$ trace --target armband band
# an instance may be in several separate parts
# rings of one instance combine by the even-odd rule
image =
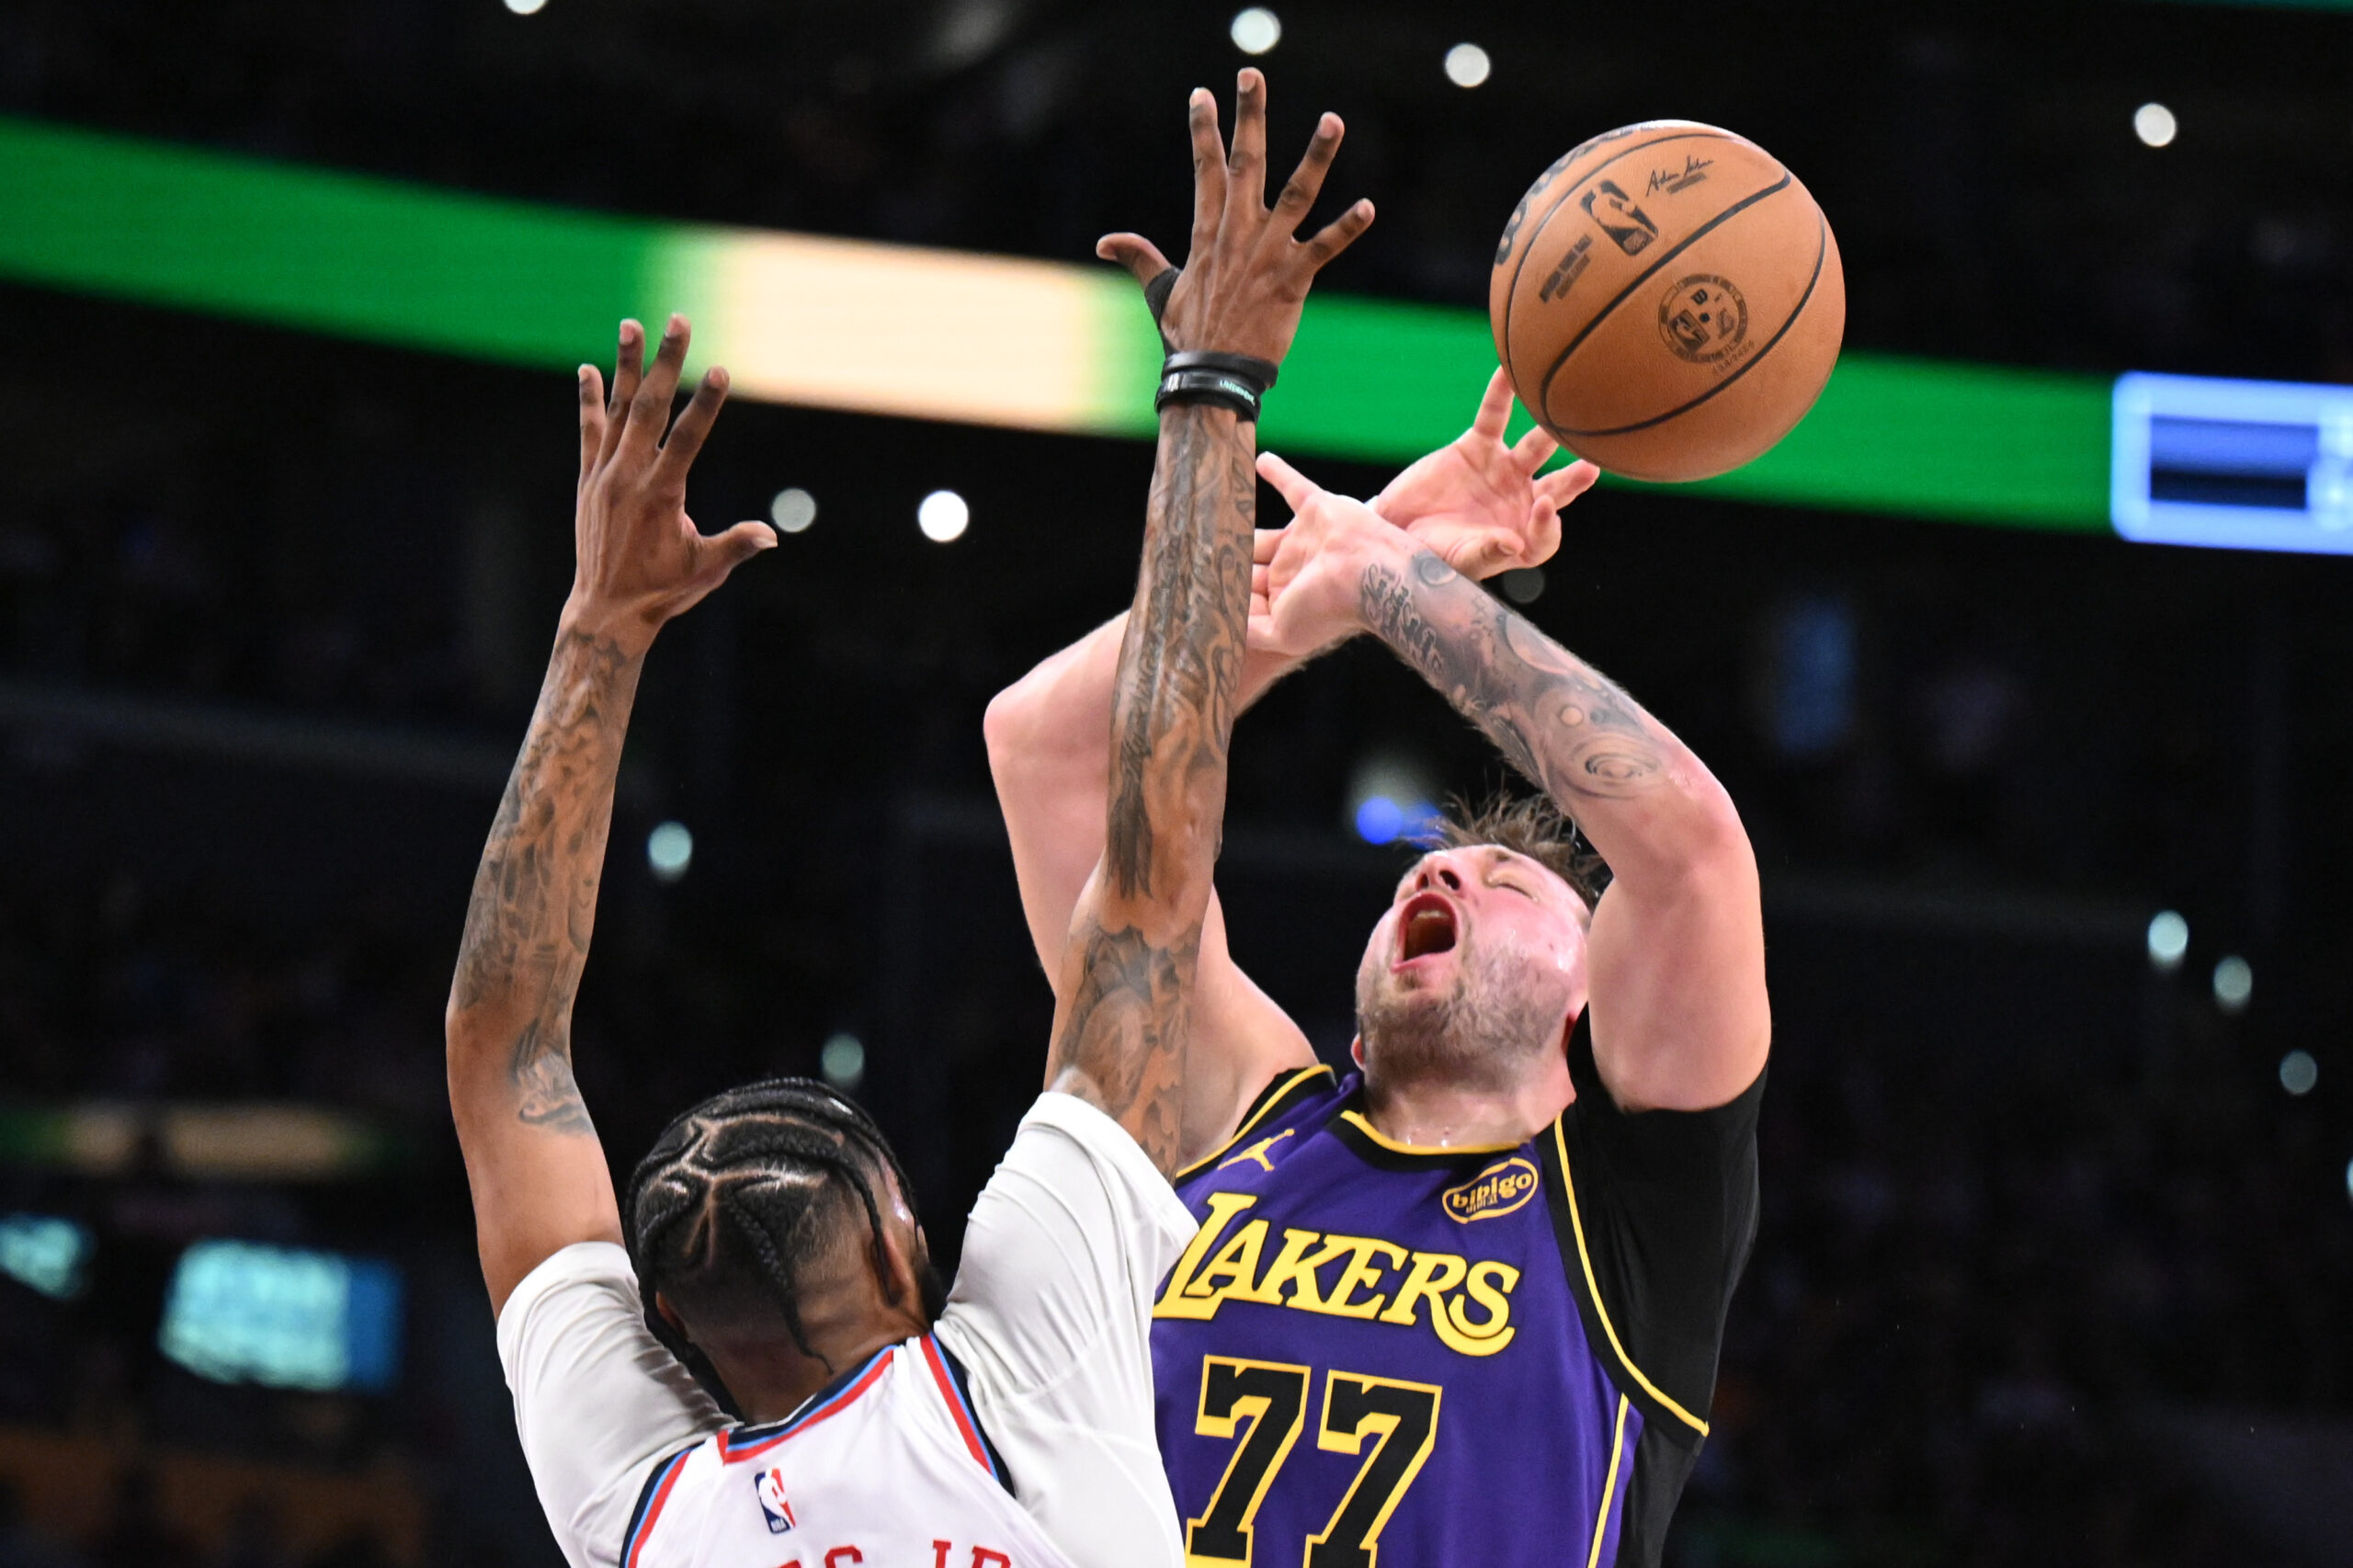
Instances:
[[[1229,372],[1212,369],[1181,369],[1164,371],[1154,403],[1156,414],[1173,403],[1210,403],[1231,408],[1245,422],[1256,422],[1260,406],[1259,389],[1250,381]]]

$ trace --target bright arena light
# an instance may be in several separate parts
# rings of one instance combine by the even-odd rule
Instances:
[[[949,543],[962,536],[968,528],[970,517],[969,506],[958,493],[941,489],[926,494],[917,508],[918,526],[924,536],[937,543]]]
[[[1461,87],[1472,89],[1482,85],[1490,77],[1492,63],[1487,51],[1476,44],[1465,42],[1457,44],[1449,50],[1444,59],[1444,69],[1449,81]]]
[[[817,512],[817,503],[807,491],[795,487],[789,487],[778,493],[771,502],[770,517],[780,532],[792,535],[805,530],[813,524]]]
[[[827,1039],[820,1050],[820,1070],[827,1082],[837,1089],[847,1092],[857,1090],[862,1080],[866,1065],[866,1051],[862,1044],[855,1036],[846,1032],[837,1032]]]
[[[647,840],[646,852],[649,866],[655,877],[665,882],[675,882],[685,875],[690,865],[694,848],[691,832],[684,824],[666,820],[653,829]]]
[[[544,7],[547,0],[504,0],[506,8],[514,14],[527,16],[536,14]]]
[[[2251,997],[2253,981],[2251,965],[2242,957],[2227,956],[2218,962],[2213,972],[2212,988],[2216,1003],[2226,1012],[2234,1014],[2244,1009]]]
[[[1384,845],[1417,839],[1438,813],[1432,802],[1438,791],[1429,771],[1417,758],[1384,749],[1365,756],[1353,770],[1345,800],[1345,822],[1357,837],[1369,844]]]
[[[2142,105],[2134,113],[2132,124],[2135,133],[2145,145],[2154,148],[2165,147],[2175,140],[2178,128],[2177,118],[2169,108],[2159,103],[2152,102]]]
[[[2160,912],[2152,918],[2147,928],[2146,942],[2149,959],[2155,969],[2168,972],[2177,969],[2185,958],[2189,939],[2189,928],[2185,917],[2172,909]]]
[[[2308,1052],[2302,1050],[2294,1050],[2286,1054],[2279,1062],[2279,1076],[2282,1087],[2290,1096],[2302,1096],[2310,1093],[2317,1083],[2318,1070],[2316,1060]]]
[[[1245,53],[1255,56],[1267,53],[1279,42],[1282,30],[1279,19],[1271,10],[1257,6],[1239,11],[1231,21],[1230,36],[1235,47]]]

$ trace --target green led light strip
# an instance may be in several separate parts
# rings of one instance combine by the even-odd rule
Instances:
[[[696,320],[698,358],[726,363],[745,396],[906,416],[1106,435],[1148,435],[1159,342],[1127,278],[1110,269],[577,212],[0,119],[0,278],[512,363],[563,369],[607,353],[614,321],[683,310]],[[1810,416],[1773,451],[1740,472],[1688,488],[1732,497],[2070,530],[2108,528],[2109,387],[2106,380],[1848,353]],[[1267,446],[1297,454],[1403,461],[1458,434],[1495,360],[1484,316],[1470,311],[1322,295],[1313,299],[1261,436]]]

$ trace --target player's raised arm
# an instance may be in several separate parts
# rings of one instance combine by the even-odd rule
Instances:
[[[580,369],[581,456],[575,517],[576,572],[533,719],[492,827],[474,884],[446,1017],[447,1062],[452,1108],[473,1199],[480,1258],[494,1311],[540,1261],[574,1242],[622,1240],[608,1165],[573,1076],[570,1029],[574,1000],[589,946],[621,750],[643,658],[661,625],[698,602],[742,562],[775,541],[766,524],[749,523],[704,538],[683,511],[687,472],[726,394],[726,373],[711,369],[664,440],[689,337],[685,319],[673,316],[650,371],[643,369],[643,329],[623,323],[610,403],[596,369]]]
[[[984,726],[989,756],[1033,942],[1053,982],[1074,906],[1102,850],[1112,695],[1129,617],[1124,613],[1045,660],[991,701]],[[1549,560],[1561,540],[1560,509],[1590,486],[1597,472],[1586,462],[1539,475],[1556,447],[1536,432],[1514,444],[1504,438],[1513,394],[1498,370],[1466,432],[1401,471],[1371,505],[1467,575],[1481,579]],[[1195,1007],[1199,1037],[1215,1047],[1188,1065],[1185,1116],[1188,1144],[1197,1152],[1222,1142],[1243,1107],[1281,1070],[1313,1062],[1313,1050],[1294,1023],[1236,967],[1226,947],[1222,910],[1213,895],[1203,927]],[[1235,701],[1237,713],[1331,642],[1278,646],[1255,631],[1247,642]],[[1298,569],[1282,530],[1260,529],[1254,540],[1253,629],[1262,628],[1270,573],[1290,574]]]
[[[1222,824],[1229,745],[1244,661],[1253,562],[1256,402],[1289,348],[1313,277],[1370,223],[1370,204],[1360,202],[1305,242],[1294,237],[1316,197],[1342,135],[1337,117],[1323,116],[1307,153],[1270,210],[1265,199],[1265,80],[1254,68],[1242,71],[1231,150],[1221,142],[1213,97],[1197,89],[1189,107],[1197,192],[1188,263],[1168,293],[1161,325],[1172,358],[1163,381],[1161,431],[1136,593],[1120,646],[1110,699],[1102,852],[1079,898],[1061,959],[1048,1085],[1086,1097],[1115,1117],[1165,1173],[1182,1164],[1184,1067],[1202,937]],[[1170,269],[1159,251],[1137,235],[1117,235],[1101,247],[1146,283]]]
[[[1754,1081],[1765,1062],[1770,1037],[1756,859],[1730,797],[1697,756],[1621,688],[1364,505],[1321,490],[1270,453],[1259,468],[1293,506],[1298,540],[1286,545],[1304,565],[1275,588],[1262,638],[1277,642],[1326,635],[1335,625],[1370,629],[1477,724],[1518,770],[1543,788],[1609,864],[1614,879],[1594,911],[1587,952],[1596,1065],[1625,1108],[1700,1109],[1726,1103]]]

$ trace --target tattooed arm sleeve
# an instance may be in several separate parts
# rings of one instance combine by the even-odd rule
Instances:
[[[1226,409],[1178,404],[1165,414],[1136,594],[1122,640],[1110,713],[1109,767],[1104,851],[1079,902],[1063,954],[1048,1083],[1090,1100],[1117,1119],[1165,1173],[1181,1163],[1185,1062],[1205,915],[1222,825],[1229,745],[1243,662],[1255,507],[1252,429]]]
[[[1699,758],[1620,687],[1428,551],[1395,546],[1370,558],[1357,579],[1365,624],[1488,736],[1513,766],[1552,797],[1611,867],[1614,881],[1594,908],[1587,949],[1596,1059],[1615,1096],[1628,1107],[1697,1109],[1724,1103],[1750,1084],[1763,1064],[1770,1034],[1756,859],[1729,796]]]
[[[610,637],[568,627],[559,637],[529,733],[502,799],[475,879],[446,1021],[450,1096],[475,1206],[479,1250],[494,1310],[539,1261],[576,1241],[620,1240],[618,1209],[606,1161],[574,1079],[570,1032],[573,1005],[590,942],[620,753],[643,655]]]

